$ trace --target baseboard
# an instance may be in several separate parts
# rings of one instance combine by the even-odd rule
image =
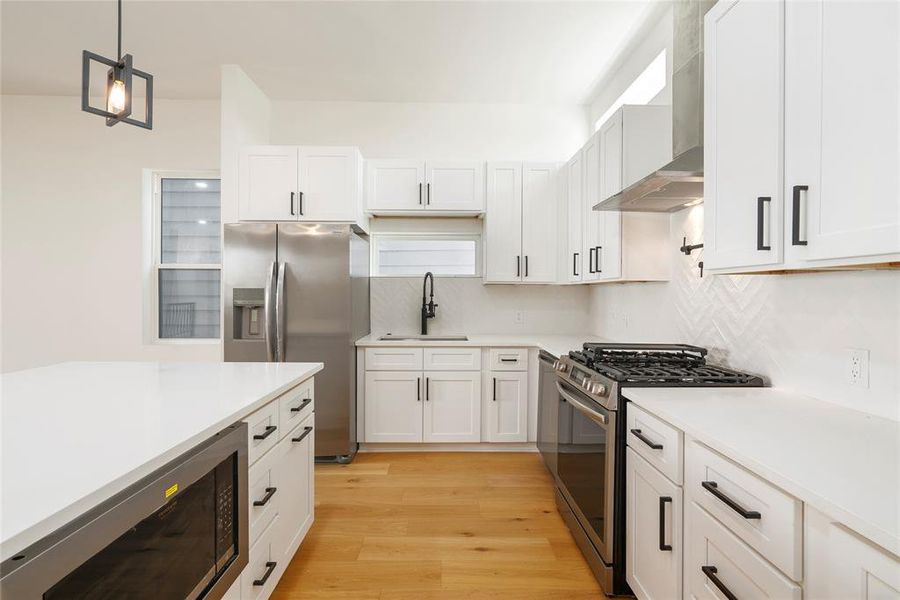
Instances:
[[[526,452],[538,452],[535,442],[525,443],[406,443],[402,444],[392,443],[362,443],[359,447],[359,453],[386,452],[515,452],[519,453]]]

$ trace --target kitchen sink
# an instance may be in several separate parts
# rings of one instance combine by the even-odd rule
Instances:
[[[388,334],[377,338],[381,341],[468,341],[468,337],[464,335],[396,335]]]

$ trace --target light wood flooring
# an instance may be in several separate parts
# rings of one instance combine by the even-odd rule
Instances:
[[[351,465],[316,465],[315,523],[274,592],[272,600],[592,600],[604,597],[555,507],[552,482],[537,453],[360,453]]]

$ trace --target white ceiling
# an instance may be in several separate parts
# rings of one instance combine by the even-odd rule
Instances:
[[[599,80],[607,73],[628,40],[659,6],[659,2],[609,0],[594,2],[307,2],[285,1],[124,1],[124,50],[134,55],[135,67],[153,73],[157,98],[218,98],[220,64],[240,64],[270,97],[280,99],[417,102],[490,102],[582,104],[588,101]],[[115,52],[115,1],[1,1],[2,32],[2,90],[4,94],[80,95],[80,53],[84,48],[111,57]]]

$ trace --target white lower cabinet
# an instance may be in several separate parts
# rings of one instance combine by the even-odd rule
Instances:
[[[276,447],[277,461],[279,504],[279,512],[282,519],[282,525],[279,530],[279,548],[282,552],[282,557],[285,567],[296,551],[312,524],[314,513],[314,469],[315,447],[314,416],[311,414],[300,424],[293,429]]]
[[[279,517],[276,516],[257,540],[250,546],[249,561],[241,574],[241,600],[248,600],[266,599],[271,593],[278,582],[277,571],[279,567],[283,570],[286,565],[276,542],[278,530],[281,525]]]
[[[524,371],[490,371],[489,389],[485,392],[490,394],[485,400],[485,409],[487,421],[486,433],[488,442],[525,442],[527,438],[527,424],[528,396],[527,389],[528,373]]]
[[[423,375],[421,371],[367,371],[365,379],[365,440],[370,443],[393,442],[421,442],[423,434],[422,407],[422,379]]]
[[[479,442],[481,438],[481,372],[455,372],[425,371],[425,401],[422,407],[423,418],[422,441],[434,443],[445,442]]]
[[[681,488],[669,480],[631,449],[626,450],[626,579],[639,600],[655,600],[678,599],[682,598],[682,517],[683,493]]]
[[[806,598],[818,600],[883,600],[900,598],[900,558],[872,544],[849,530],[838,522],[813,509],[807,508],[805,515],[805,588]]]

